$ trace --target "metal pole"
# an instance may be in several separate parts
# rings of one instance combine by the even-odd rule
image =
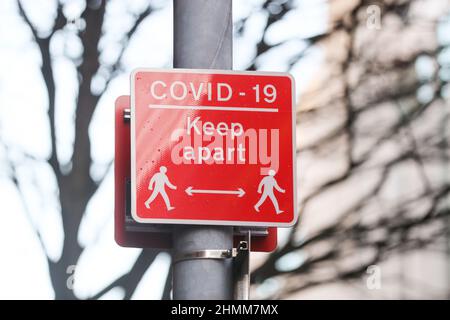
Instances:
[[[232,69],[232,0],[174,0],[174,68]],[[232,299],[233,292],[231,259],[197,259],[178,261],[173,266],[173,298],[182,300],[187,299]],[[182,225],[174,227],[174,253],[214,249],[231,249],[233,244],[233,228],[218,226],[193,226]]]

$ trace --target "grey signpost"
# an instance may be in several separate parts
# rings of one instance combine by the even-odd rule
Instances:
[[[232,69],[232,0],[174,0],[174,56],[173,60],[175,68],[224,69]],[[233,299],[232,259],[182,259],[174,262],[173,267],[173,299]],[[224,250],[231,249],[233,245],[233,228],[229,226],[202,226],[178,225],[174,228],[174,256],[176,257],[187,253],[198,252],[205,250]]]

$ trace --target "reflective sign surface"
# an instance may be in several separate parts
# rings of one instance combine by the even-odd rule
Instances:
[[[294,86],[292,78],[288,74],[249,72],[244,73],[206,70],[137,70],[131,76],[131,144],[132,214],[137,222],[271,226],[289,226],[296,222],[295,189],[294,132]]]

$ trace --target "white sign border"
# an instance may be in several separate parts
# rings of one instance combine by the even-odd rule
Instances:
[[[225,70],[215,69],[191,69],[179,68],[169,69],[147,68],[137,68],[132,71],[130,78],[130,86],[131,90],[130,95],[131,123],[130,139],[131,145],[131,214],[134,220],[139,223],[156,224],[175,224],[198,225],[244,226],[265,227],[291,227],[297,223],[298,219],[297,188],[296,163],[296,94],[295,79],[290,73],[278,72],[244,71]],[[249,75],[256,76],[276,76],[289,77],[291,81],[292,103],[292,146],[293,182],[294,216],[292,221],[280,223],[272,222],[266,222],[219,220],[172,219],[164,219],[142,218],[137,215],[136,208],[136,178],[135,135],[135,84],[134,78],[138,72],[181,73],[219,74]]]

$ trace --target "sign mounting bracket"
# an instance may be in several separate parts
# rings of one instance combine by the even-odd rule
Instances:
[[[245,237],[245,240],[240,242],[237,249],[237,253],[233,262],[233,278],[235,286],[234,293],[234,298],[237,300],[249,300],[250,288],[250,259],[251,237],[251,230],[247,230]]]

